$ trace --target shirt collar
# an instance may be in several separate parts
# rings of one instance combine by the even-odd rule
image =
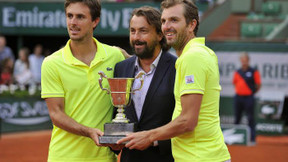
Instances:
[[[150,66],[150,71],[154,71],[152,70],[156,68],[158,64],[162,54],[162,49],[159,54],[156,58],[152,63]],[[142,71],[142,69],[139,63],[139,59],[140,58],[136,57],[135,66],[136,70],[141,71],[138,69],[141,69]]]
[[[185,46],[183,50],[181,55],[185,53],[191,46],[196,44],[205,45],[205,37],[196,37],[192,39],[185,45]]]
[[[71,38],[66,44],[64,48],[62,50],[62,56],[65,62],[72,65],[87,65],[85,64],[73,56],[70,46],[71,40]],[[92,66],[95,62],[102,61],[108,56],[108,55],[103,45],[98,40],[93,37],[93,41],[96,43],[97,51],[94,58],[91,63]]]

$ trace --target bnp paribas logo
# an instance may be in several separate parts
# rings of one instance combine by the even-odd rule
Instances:
[[[10,124],[23,126],[34,125],[40,124],[45,122],[50,121],[49,113],[46,105],[45,101],[39,101],[35,102],[32,106],[29,102],[23,101],[19,102],[5,103],[0,103],[0,117],[4,123],[8,123]]]

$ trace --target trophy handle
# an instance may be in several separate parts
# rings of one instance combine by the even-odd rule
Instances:
[[[99,71],[98,73],[100,76],[99,80],[99,84],[101,89],[107,91],[107,94],[110,94],[110,90],[106,88],[103,88],[102,84],[103,78],[106,78],[107,80],[107,77],[104,73],[103,71]]]
[[[141,76],[145,74],[143,71],[141,71],[136,75],[135,79],[139,78],[141,79],[140,80],[141,84],[139,88],[132,90],[132,93],[136,93],[134,92],[137,91],[141,89],[142,89],[144,81],[143,77]],[[142,78],[140,78],[140,77],[141,77]]]

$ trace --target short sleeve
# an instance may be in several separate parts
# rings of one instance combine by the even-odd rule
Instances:
[[[179,87],[180,92],[180,96],[187,94],[197,93],[198,94],[204,94],[207,75],[208,70],[206,61],[205,60],[205,59],[200,52],[196,53],[195,52],[191,54],[189,53],[185,54],[181,59],[179,63],[179,66],[177,70],[179,73],[180,89]]]
[[[41,96],[42,98],[59,97],[64,97],[64,91],[62,83],[58,72],[57,69],[52,60],[44,59],[41,69],[41,87],[42,91],[41,92]]]

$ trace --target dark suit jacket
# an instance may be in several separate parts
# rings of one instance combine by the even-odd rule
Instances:
[[[136,131],[140,131],[153,129],[161,126],[166,124],[171,121],[172,116],[175,104],[174,94],[173,92],[174,88],[175,72],[175,65],[176,57],[171,54],[167,52],[163,52],[160,59],[155,72],[146,96],[143,106],[142,112],[139,120],[138,120],[134,106],[133,99],[130,105],[125,108],[125,113],[127,117],[132,123],[136,123]],[[121,162],[169,162],[174,161],[172,156],[171,149],[171,140],[165,140],[163,141],[158,141],[159,145],[155,147],[152,146],[143,151],[135,150],[130,150],[125,147],[122,151],[121,158]],[[114,77],[128,77],[132,78],[135,77],[135,67],[136,55],[119,63],[115,65]]]

